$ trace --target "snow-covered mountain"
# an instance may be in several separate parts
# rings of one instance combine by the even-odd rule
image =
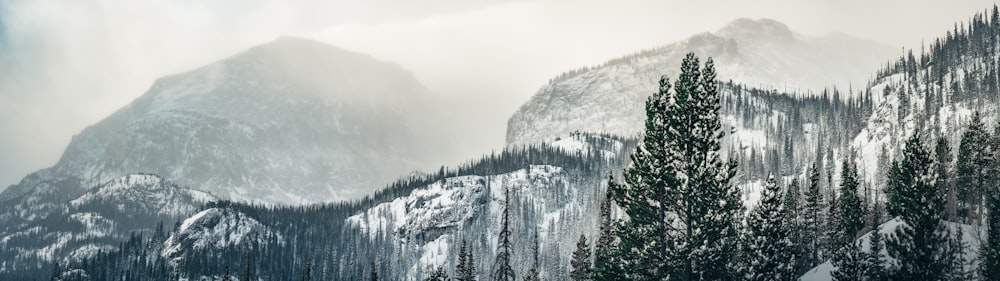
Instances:
[[[762,89],[776,89],[786,92],[806,93],[810,90],[818,94],[824,88],[839,85],[846,89],[850,83],[860,85],[867,80],[874,69],[898,53],[895,49],[878,44],[841,35],[822,37],[809,37],[792,32],[783,23],[766,19],[756,20],[738,19],[714,33],[702,33],[683,41],[612,60],[600,66],[568,72],[553,79],[545,85],[509,119],[506,136],[507,145],[536,143],[575,131],[599,132],[629,136],[639,133],[645,117],[643,107],[646,98],[656,90],[657,81],[663,74],[675,80],[684,55],[692,51],[702,58],[710,57],[714,59],[720,81],[731,81],[747,86]]]
[[[0,230],[0,272],[0,276],[17,279],[18,274],[30,274],[47,268],[51,262],[76,262],[92,257],[99,252],[116,250],[120,242],[128,238],[131,233],[144,233],[154,235],[167,232],[174,222],[196,212],[201,206],[215,197],[200,191],[183,188],[156,175],[133,174],[109,181],[58,207],[57,211],[47,213],[44,217],[28,215],[22,211],[37,201],[26,200],[14,205],[0,205],[7,223]]]
[[[170,259],[175,263],[179,262],[186,256],[191,255],[192,251],[206,250],[211,247],[216,249],[254,243],[260,244],[272,239],[281,243],[285,242],[284,238],[256,220],[235,210],[225,208],[213,207],[201,211],[184,220],[178,227],[166,240],[160,253],[162,257]]]
[[[431,134],[417,128],[432,119],[433,97],[410,73],[393,64],[310,40],[285,37],[189,72],[159,78],[146,93],[112,115],[75,136],[57,164],[29,176],[0,195],[0,201],[41,191],[37,186],[46,182],[67,180],[67,186],[60,186],[61,193],[78,194],[95,185],[131,173],[154,173],[195,189],[205,191],[227,199],[292,204],[342,200],[359,198],[401,175],[419,168],[446,145],[429,146]]]

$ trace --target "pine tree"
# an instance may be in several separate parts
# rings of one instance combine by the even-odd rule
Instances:
[[[960,220],[964,223],[977,222],[981,217],[982,193],[980,188],[988,183],[986,169],[993,160],[988,144],[990,137],[983,124],[980,115],[976,111],[962,136],[956,163],[956,187],[958,203],[957,210]]]
[[[936,142],[934,147],[935,163],[935,168],[937,176],[935,183],[935,188],[940,192],[946,196],[946,211],[949,219],[957,219],[957,215],[958,197],[957,192],[952,183],[952,166],[953,157],[951,151],[951,147],[946,137],[939,137]]]
[[[447,281],[449,280],[449,276],[447,274],[445,270],[442,266],[439,266],[426,278],[422,280],[427,281]]]
[[[532,267],[528,270],[524,276],[524,281],[540,281],[539,273],[540,275],[539,269],[540,271],[539,251],[540,247],[539,246],[538,231],[536,230],[533,236],[534,247],[533,256],[533,262]]]
[[[857,242],[853,241],[850,241],[838,249],[833,256],[832,263],[835,268],[831,273],[834,281],[849,281],[864,280],[865,276],[865,264],[866,254],[861,251]]]
[[[793,256],[790,265],[794,273],[803,273],[813,266],[809,262],[805,245],[804,229],[802,215],[802,209],[801,192],[798,179],[794,177],[791,182],[785,189],[783,202],[783,226],[788,235],[790,243],[790,249]]]
[[[918,133],[914,133],[906,143],[901,159],[893,162],[888,185],[888,200],[886,209],[890,216],[899,218],[903,222],[887,240],[886,248],[890,256],[897,260],[890,269],[890,274],[894,280],[943,280],[948,267],[948,256],[946,250],[948,234],[943,221],[944,200],[942,194],[934,188],[935,177],[931,157],[921,144]]]
[[[224,269],[224,273],[221,280],[224,281],[231,281],[231,276],[230,269],[228,265],[226,265]]]
[[[776,183],[773,175],[769,175],[761,192],[761,198],[757,205],[751,212],[747,219],[747,230],[744,240],[746,244],[746,261],[747,280],[756,281],[770,281],[793,280],[797,277],[792,266],[794,254],[787,230],[783,224],[784,218],[780,187]]]
[[[505,197],[504,208],[502,214],[501,229],[499,235],[495,261],[494,266],[495,270],[492,276],[492,280],[497,281],[511,281],[515,280],[515,276],[513,268],[511,266],[512,251],[511,238],[511,232],[509,222],[509,218],[510,198],[509,189],[505,189]]]
[[[595,259],[594,263],[595,269],[593,273],[594,280],[619,280],[624,278],[617,266],[618,263],[612,260],[615,256],[615,250],[611,212],[612,190],[616,188],[616,184],[613,177],[609,175],[608,182],[608,186],[605,196],[600,205],[600,211],[598,219],[599,225],[599,237],[595,244]]]
[[[1000,168],[1000,159],[995,158],[989,163],[988,172],[989,170],[994,184],[990,186],[983,186],[986,199],[986,220],[985,224],[986,234],[986,239],[980,244],[981,261],[979,273],[984,280],[1000,280],[1000,188],[996,184],[996,170]],[[997,128],[998,133],[994,136],[993,143],[995,151],[1000,152],[1000,124]],[[993,157],[1000,157],[999,153]]]
[[[959,281],[970,280],[976,280],[975,276],[975,272],[968,269],[966,265],[970,262],[966,257],[966,251],[969,247],[963,239],[964,235],[963,227],[960,226],[955,228],[956,230],[950,239],[949,251],[950,257],[950,265],[948,265],[948,273],[946,279]]]
[[[570,273],[571,280],[581,281],[584,280],[591,280],[591,273],[592,269],[590,247],[585,236],[581,234],[580,238],[578,240],[576,248],[573,254],[573,258],[571,261],[571,265],[572,269]]]
[[[376,266],[375,261],[376,260],[372,259],[370,265],[369,281],[378,281],[379,279]]]
[[[254,261],[252,253],[253,251],[247,248],[245,257],[244,266],[243,272],[240,280],[245,281],[249,281],[258,279],[254,276],[253,269],[254,269],[253,262]]]
[[[882,281],[887,280],[888,277],[885,270],[886,262],[882,254],[885,248],[884,236],[881,232],[881,226],[879,220],[881,216],[879,202],[876,198],[873,208],[872,207],[871,224],[873,227],[869,237],[869,251],[867,254],[864,267],[864,275],[868,281]]]
[[[304,281],[311,281],[312,279],[312,259],[308,257],[307,262],[301,280]]]
[[[982,256],[982,261],[980,265],[980,274],[983,280],[1000,280],[1000,195],[994,190],[987,201],[987,207],[986,238],[980,246],[980,252]]]
[[[822,230],[824,224],[822,219],[823,215],[822,211],[823,207],[823,196],[820,187],[820,177],[819,170],[814,162],[810,170],[809,181],[809,185],[804,194],[805,197],[803,211],[803,220],[805,241],[804,242],[808,259],[807,266],[811,267],[819,264],[821,260],[820,253]]]
[[[838,245],[845,245],[852,242],[863,228],[865,224],[864,215],[864,209],[857,192],[859,183],[857,177],[857,171],[852,161],[845,159],[842,165],[841,181],[840,192],[836,207],[837,223],[837,230],[840,231],[835,238]]]
[[[632,163],[624,172],[624,184],[615,186],[612,193],[616,203],[624,212],[628,219],[618,221],[615,232],[618,243],[616,258],[627,278],[634,280],[659,280],[665,278],[676,280],[731,280],[737,276],[727,268],[734,260],[737,248],[739,223],[743,210],[739,191],[729,183],[737,171],[735,161],[723,162],[720,151],[721,127],[719,116],[719,98],[713,61],[708,59],[702,72],[697,59],[692,52],[683,60],[675,91],[670,93],[671,86],[666,77],[660,79],[660,90],[646,101],[646,131],[641,144],[632,155]]]
[[[455,277],[456,281],[473,281],[475,278],[475,271],[473,262],[472,252],[467,248],[467,244],[465,239],[463,239],[460,249],[458,260],[458,264],[455,270]]]

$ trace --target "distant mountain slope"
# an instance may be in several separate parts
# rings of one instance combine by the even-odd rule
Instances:
[[[203,192],[183,188],[156,175],[134,174],[109,181],[70,201],[59,206],[57,211],[22,220],[17,215],[10,218],[9,214],[18,214],[17,209],[24,209],[24,205],[0,205],[7,223],[0,226],[0,267],[0,280],[24,280],[28,277],[35,278],[43,272],[48,273],[51,262],[79,262],[92,257],[101,251],[108,252],[114,250],[132,234],[163,235],[172,228],[172,223],[193,213],[215,197]],[[23,204],[30,206],[37,201],[25,200]]]
[[[645,117],[643,107],[645,100],[656,88],[656,82],[663,74],[675,80],[683,56],[693,51],[702,58],[714,57],[720,81],[729,81],[755,88],[804,93],[810,90],[815,94],[825,88],[839,84],[845,86],[852,82],[859,84],[867,80],[873,70],[897,53],[894,49],[874,43],[844,36],[808,37],[791,32],[784,24],[768,19],[755,20],[739,19],[716,32],[699,34],[683,41],[610,61],[601,66],[573,71],[558,76],[545,85],[509,119],[506,136],[507,145],[536,143],[575,131],[599,132],[630,136],[639,133]]]
[[[273,203],[297,204],[359,198],[401,175],[426,165],[427,159],[448,145],[430,145],[429,136],[417,127],[430,122],[434,97],[408,72],[393,64],[310,40],[284,37],[196,70],[159,79],[146,93],[124,108],[75,136],[57,165],[26,177],[22,182],[0,195],[0,201],[31,192],[40,182],[69,179],[66,193],[81,193],[86,188],[129,173],[154,173],[195,189],[206,191],[226,199]]]

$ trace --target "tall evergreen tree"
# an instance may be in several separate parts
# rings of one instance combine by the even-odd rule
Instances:
[[[952,163],[954,158],[951,152],[951,147],[946,137],[939,137],[936,142],[934,147],[935,167],[937,178],[935,182],[935,188],[946,197],[946,211],[948,219],[957,219],[958,194],[953,185]]]
[[[809,264],[807,248],[805,246],[805,241],[803,220],[802,195],[799,182],[797,178],[793,178],[791,182],[785,189],[783,203],[783,226],[787,233],[790,242],[789,246],[793,257],[791,263],[791,267],[795,273],[803,273],[813,266]]]
[[[473,281],[475,278],[475,267],[472,255],[472,251],[468,249],[467,244],[465,239],[463,238],[459,253],[458,262],[455,271],[455,277],[456,281]]]
[[[885,239],[881,231],[880,219],[881,217],[881,207],[878,199],[874,200],[870,219],[873,220],[869,223],[873,226],[869,238],[869,250],[866,257],[864,266],[865,270],[864,274],[867,281],[883,281],[888,279],[885,267],[886,263],[885,259],[882,254],[885,248]]]
[[[810,169],[809,180],[809,185],[804,194],[805,197],[803,209],[803,235],[805,239],[804,243],[807,253],[808,260],[807,265],[811,267],[819,264],[821,260],[820,252],[822,231],[824,223],[823,220],[823,196],[820,187],[821,178],[815,162]]]
[[[860,248],[857,241],[850,241],[845,244],[836,250],[831,261],[835,268],[831,273],[832,280],[839,281],[850,281],[865,280],[865,275],[866,271],[865,264],[866,255]]]
[[[886,248],[890,256],[897,260],[890,269],[890,274],[894,280],[944,280],[949,265],[947,251],[948,233],[943,221],[944,217],[944,199],[941,193],[936,190],[934,184],[935,178],[932,160],[920,141],[918,133],[914,133],[906,143],[901,159],[893,162],[888,185],[888,200],[886,209],[890,216],[899,218],[902,222],[887,241]]]
[[[963,223],[977,222],[981,216],[982,195],[981,188],[989,183],[987,179],[988,175],[986,170],[993,160],[989,145],[990,136],[985,127],[978,112],[976,111],[962,136],[956,163],[956,187],[958,203],[957,210],[959,218]]]
[[[963,239],[964,235],[963,227],[960,226],[955,228],[955,233],[950,238],[949,252],[950,258],[949,257],[950,263],[947,268],[948,272],[946,278],[948,280],[962,281],[969,280],[976,280],[975,275],[975,270],[968,267],[969,262],[966,253],[969,247]],[[988,281],[993,279],[984,279]]]
[[[510,198],[509,189],[505,189],[505,197],[504,208],[502,214],[501,229],[498,238],[496,256],[494,263],[495,272],[493,272],[492,279],[495,281],[511,281],[515,280],[515,274],[511,264],[512,253],[511,234],[509,218]]]
[[[671,86],[665,76],[660,81],[660,90],[646,101],[646,131],[641,144],[632,155],[632,163],[624,172],[625,183],[615,188],[612,193],[617,205],[623,209],[627,218],[618,222],[615,232],[619,242],[617,255],[628,280],[659,280],[665,278],[676,280],[731,280],[737,277],[728,267],[734,260],[737,248],[739,224],[743,209],[739,191],[730,184],[736,170],[736,161],[723,162],[720,151],[721,125],[719,117],[719,97],[713,61],[708,59],[702,72],[698,60],[692,52],[683,60],[676,88],[671,94]]]
[[[311,281],[312,279],[312,260],[310,257],[307,261],[301,280],[304,281]]]
[[[540,247],[539,246],[538,232],[537,229],[534,233],[533,238],[534,247],[533,248],[533,262],[531,267],[524,276],[523,281],[540,281],[540,270],[539,251]]]
[[[982,256],[982,260],[980,266],[980,274],[983,280],[1000,280],[1000,194],[994,190],[987,201],[987,205],[986,238],[980,246],[980,252]]]
[[[369,281],[378,281],[379,279],[376,265],[374,259],[372,259],[370,264]]]
[[[845,158],[842,164],[841,181],[839,196],[836,207],[836,215],[837,229],[839,232],[835,238],[838,245],[845,245],[853,241],[864,227],[865,223],[864,216],[864,208],[858,194],[858,188],[859,184],[858,179],[857,170],[853,162]]]
[[[598,220],[599,224],[599,237],[595,244],[595,256],[593,276],[595,280],[619,280],[624,278],[621,273],[617,264],[614,260],[616,248],[614,244],[613,222],[611,216],[611,201],[613,200],[611,192],[617,187],[613,177],[609,175],[608,182],[608,186],[605,196],[601,201]]]
[[[761,199],[751,212],[747,219],[747,229],[745,240],[747,281],[772,281],[793,280],[797,278],[793,266],[794,255],[788,232],[784,225],[784,216],[781,191],[772,174],[767,179],[761,191]]]
[[[591,262],[591,254],[590,247],[585,236],[581,234],[580,238],[578,240],[575,251],[573,253],[573,257],[571,261],[571,265],[572,269],[570,273],[571,279],[576,281],[591,280],[592,265]]]

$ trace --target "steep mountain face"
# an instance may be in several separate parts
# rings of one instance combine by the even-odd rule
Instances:
[[[214,197],[203,192],[183,188],[158,176],[145,174],[133,174],[109,181],[58,207],[58,211],[47,214],[43,217],[34,217],[14,212],[23,205],[1,206],[9,224],[4,224],[0,233],[0,263],[0,279],[20,280],[24,276],[37,277],[40,272],[46,272],[49,263],[54,262],[64,263],[81,261],[92,257],[100,251],[109,252],[117,249],[120,242],[128,238],[131,233],[165,234],[164,224],[170,227],[172,223],[191,214]],[[23,204],[32,204],[35,200],[24,200]]]
[[[285,37],[193,71],[161,78],[142,96],[104,120],[86,129],[74,138],[56,165],[31,175],[0,195],[0,201],[40,191],[39,183],[67,180],[70,187],[60,187],[67,194],[78,194],[90,187],[129,173],[154,173],[195,189],[205,191],[224,198],[257,202],[298,204],[358,198],[397,177],[420,167],[428,157],[447,145],[429,146],[429,134],[419,134],[418,126],[429,122],[433,101],[429,93],[411,74],[395,65],[313,41]]]
[[[841,85],[846,88],[851,82],[859,84],[867,79],[872,70],[897,53],[892,48],[844,36],[808,37],[794,33],[781,23],[765,19],[757,20],[739,19],[714,33],[699,34],[683,41],[610,61],[601,66],[569,72],[554,78],[544,86],[509,119],[506,137],[507,145],[536,143],[575,131],[599,132],[630,136],[640,132],[645,117],[643,107],[646,97],[656,90],[657,80],[663,75],[675,79],[683,56],[692,51],[702,58],[710,57],[714,59],[720,81],[731,81],[752,87],[804,93],[808,90],[818,91],[826,87]]]

